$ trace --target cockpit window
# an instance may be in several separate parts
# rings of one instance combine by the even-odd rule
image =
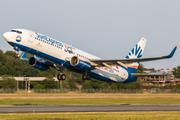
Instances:
[[[11,30],[11,32],[15,32],[19,34],[23,34],[21,33],[23,32],[15,30]]]

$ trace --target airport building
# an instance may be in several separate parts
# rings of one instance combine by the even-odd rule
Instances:
[[[141,77],[139,78],[140,80],[142,85],[147,86],[155,86],[153,85],[161,87],[163,86],[172,85],[180,84],[180,79],[178,78],[174,78],[173,71],[174,70],[161,70],[157,72],[152,72],[146,71],[146,74],[147,72],[150,76],[145,77]],[[151,75],[153,74],[154,76]]]
[[[30,85],[30,82],[33,81],[42,81],[46,78],[44,77],[13,77],[17,82],[17,86],[16,87],[18,91],[19,89],[19,82],[25,81],[25,90],[31,89],[27,87],[31,86]],[[58,81],[60,80],[57,80],[57,77],[52,78],[56,81]],[[1,76],[0,79],[1,80],[2,80]]]

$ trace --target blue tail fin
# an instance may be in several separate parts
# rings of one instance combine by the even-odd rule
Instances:
[[[133,48],[128,54],[125,58],[126,59],[141,58],[147,41],[145,38],[142,38]],[[136,73],[137,70],[139,65],[139,62],[137,62],[127,65],[127,69],[132,73]]]

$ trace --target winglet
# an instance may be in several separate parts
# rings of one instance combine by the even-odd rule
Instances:
[[[24,52],[21,57],[20,59],[27,60],[29,59],[26,58],[27,54],[28,53]]]
[[[169,58],[173,57],[174,54],[178,46],[177,44],[174,49],[172,51],[168,56],[164,56],[165,58]]]

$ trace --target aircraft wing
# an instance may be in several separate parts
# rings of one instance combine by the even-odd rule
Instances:
[[[97,60],[90,60],[90,61],[93,67],[94,66],[101,67],[105,66],[111,68],[111,66],[116,66],[120,65],[124,67],[128,67],[126,65],[136,62],[141,62],[152,61],[156,60],[167,59],[173,57],[174,54],[176,50],[178,45],[177,44],[170,54],[165,56],[159,57],[143,58],[127,59],[111,60],[101,60],[103,59]]]

